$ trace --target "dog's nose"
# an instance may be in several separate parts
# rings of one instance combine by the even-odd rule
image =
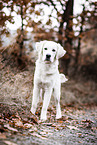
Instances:
[[[46,57],[47,60],[49,60],[51,56],[50,54],[47,54]]]

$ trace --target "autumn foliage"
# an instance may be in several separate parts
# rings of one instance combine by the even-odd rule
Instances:
[[[32,40],[31,43],[38,41],[48,39],[46,40],[51,40],[59,42],[67,51],[67,53],[62,60],[61,65],[64,66],[63,70],[68,75],[72,74],[73,75],[77,70],[81,70],[82,64],[81,64],[83,58],[82,55],[81,51],[83,43],[83,39],[87,34],[87,32],[90,36],[90,40],[91,38],[91,31],[97,29],[97,15],[96,17],[97,9],[97,2],[90,2],[87,0],[86,1],[82,6],[83,9],[81,13],[76,15],[74,13],[74,0],[68,0],[64,1],[56,0],[55,1],[51,0],[43,1],[37,0],[31,1],[33,0],[16,0],[18,1],[10,0],[4,0],[6,1],[1,0],[0,5],[1,10],[0,25],[1,34],[0,37],[1,55],[3,55],[2,59],[6,59],[6,55],[3,53],[7,53],[10,58],[12,54],[15,57],[17,57],[17,61],[20,65],[24,62],[24,65],[27,58],[25,60],[23,55],[25,55],[26,55],[26,51],[31,51],[35,48],[30,44],[29,40]],[[7,27],[7,23],[14,24],[15,22],[14,16],[13,13],[18,16],[20,16],[21,22],[20,21],[21,25],[17,30],[17,36],[13,39],[15,39],[15,42],[6,47],[7,46],[3,47],[3,45],[2,38],[5,34],[8,38],[10,34],[10,30]],[[25,43],[27,43],[28,47],[26,49]],[[46,13],[45,9],[47,9],[48,13]],[[28,38],[28,36],[30,32],[30,36]],[[89,56],[89,60],[90,58],[92,56]],[[95,35],[94,33],[94,37],[96,37]],[[30,50],[28,49],[31,48]],[[88,53],[87,56],[88,58]]]

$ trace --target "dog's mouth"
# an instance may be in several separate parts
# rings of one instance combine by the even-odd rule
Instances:
[[[51,63],[51,58],[50,60],[51,57],[52,56],[47,54],[45,60],[46,63]]]
[[[51,60],[45,59],[45,61],[44,59],[45,63],[51,63]]]

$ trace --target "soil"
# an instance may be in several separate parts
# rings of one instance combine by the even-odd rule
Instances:
[[[43,103],[39,103],[38,106],[37,111],[35,116],[30,113],[31,102],[33,83],[33,77],[34,71],[33,66],[21,71],[14,68],[7,66],[0,69],[0,133],[0,144],[3,145],[46,145],[65,145],[63,144],[69,145],[73,144],[96,145],[97,143],[97,105],[97,84],[93,81],[80,78],[76,79],[76,80],[69,78],[69,81],[62,85],[61,104],[62,111],[62,115],[63,115],[61,119],[57,120],[55,118],[56,111],[53,97],[52,97],[48,111],[48,117],[47,121],[43,122],[40,121],[40,111]]]

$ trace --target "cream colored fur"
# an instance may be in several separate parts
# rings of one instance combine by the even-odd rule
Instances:
[[[52,41],[48,41],[44,40],[46,41],[37,42],[36,45],[36,49],[38,53],[38,60],[36,61],[36,65],[34,77],[34,87],[33,91],[32,104],[31,111],[34,115],[35,114],[41,91],[41,90],[45,93],[42,93],[44,98],[43,103],[43,105],[41,113],[40,119],[44,121],[47,119],[47,109],[53,92],[54,99],[55,97],[56,105],[56,119],[57,119],[61,118],[61,114],[60,99],[61,87],[61,83],[66,82],[67,80],[64,74],[59,74],[58,67],[58,59],[62,57],[66,52],[61,45]]]

